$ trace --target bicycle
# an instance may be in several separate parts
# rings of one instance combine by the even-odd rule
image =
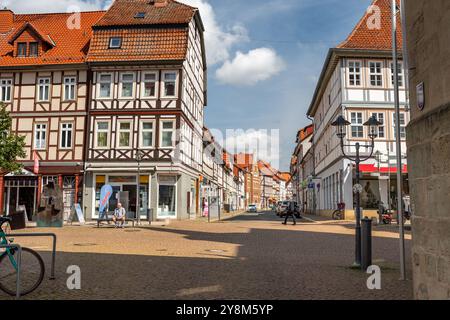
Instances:
[[[332,217],[333,220],[342,220],[344,219],[345,203],[337,203],[338,209],[333,212]]]
[[[42,258],[37,252],[31,249],[22,247],[20,274],[20,282],[21,286],[20,293],[21,296],[29,294],[39,287],[44,277],[45,271],[45,266]],[[17,293],[16,280],[18,268],[17,267],[17,249],[7,248],[0,254],[0,290],[14,297]],[[9,223],[12,219],[9,217],[0,217],[0,244],[5,245],[12,243],[14,239],[8,239],[5,231],[7,231],[9,227]]]

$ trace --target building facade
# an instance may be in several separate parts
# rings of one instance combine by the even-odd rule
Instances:
[[[446,39],[450,37],[448,25],[450,14],[448,1],[437,1],[411,0],[405,2],[406,25],[410,89],[411,121],[408,126],[408,153],[411,169],[412,230],[413,234],[412,245],[414,294],[417,299],[440,299],[445,300],[450,298],[450,212],[448,208],[448,199],[450,199],[450,173],[448,164],[450,152],[450,86],[447,80],[450,69],[448,62],[449,43]]]
[[[363,145],[370,142],[367,130],[363,125],[373,115],[381,122],[372,157],[360,166],[362,174],[361,183],[363,190],[361,197],[364,215],[375,216],[380,202],[387,208],[396,209],[396,175],[397,169],[395,165],[396,148],[395,143],[394,81],[390,30],[392,25],[384,22],[380,28],[369,28],[370,13],[366,13],[347,39],[336,48],[330,49],[307,116],[314,117],[314,158],[316,179],[317,205],[319,213],[328,215],[337,209],[337,203],[346,203],[346,218],[353,217],[354,200],[352,188],[355,177],[355,169],[353,163],[343,157],[340,142],[336,135],[336,129],[330,125],[341,114],[351,123],[347,131],[345,144],[354,144],[358,142]],[[400,122],[402,153],[403,162],[402,167],[405,193],[409,194],[406,155],[406,126],[410,118],[407,105],[406,79],[402,61],[399,61],[400,102],[401,107]],[[380,8],[382,21],[391,21],[390,0],[375,0],[374,5]],[[345,154],[354,155],[356,151],[353,147],[344,147]],[[369,156],[370,150],[362,147],[361,152],[362,157]],[[401,33],[399,33],[398,44],[402,43]],[[402,30],[399,22],[398,30]]]
[[[21,173],[8,173],[0,179],[0,213],[12,214],[21,206],[25,207],[29,220],[36,213],[43,187],[51,180],[63,188],[65,219],[69,216],[74,204],[82,199],[83,165],[85,154],[87,113],[90,90],[90,80],[91,74],[85,61],[87,48],[91,36],[92,25],[102,17],[105,12],[86,12],[80,14],[80,23],[78,28],[69,29],[68,22],[72,14],[16,14],[9,10],[0,10],[0,102],[5,104],[12,117],[12,132],[25,137],[25,147],[26,157],[18,160],[25,166]]]
[[[86,164],[86,182],[84,207],[88,218],[97,218],[99,214],[100,189],[106,184],[113,186],[113,194],[110,199],[108,209],[113,211],[118,201],[127,202],[130,215],[135,216],[138,211],[142,219],[184,219],[196,217],[200,210],[199,195],[203,156],[203,112],[206,102],[206,66],[203,35],[204,29],[198,10],[174,1],[135,1],[117,0],[105,14],[93,27],[93,34],[87,60],[92,72],[91,96],[88,121],[89,131]]]
[[[304,172],[305,161],[305,156],[311,147],[311,141],[313,133],[314,125],[310,125],[305,127],[298,131],[296,138],[296,144],[291,160],[290,173],[292,176],[292,182],[291,182],[293,193],[294,198],[299,204],[303,204],[306,200],[306,194],[308,190],[308,187],[310,175],[305,175]]]
[[[77,14],[46,14],[18,15],[9,10],[0,10],[0,99],[11,113],[14,133],[25,136],[27,157],[18,160],[24,164],[23,173],[5,173],[0,180],[0,212],[12,213],[20,206],[25,206],[30,219],[36,210],[42,188],[51,180],[63,187],[66,217],[72,212],[75,203],[80,202],[87,219],[99,217],[100,188],[107,184],[112,186],[113,192],[106,209],[113,210],[119,201],[124,202],[129,215],[134,217],[139,211],[141,218],[158,219],[184,219],[194,217],[201,212],[200,182],[203,171],[203,123],[206,100],[206,63],[202,21],[198,9],[170,0],[116,0],[108,11],[88,12]]]

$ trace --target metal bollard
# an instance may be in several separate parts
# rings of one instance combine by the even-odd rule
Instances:
[[[368,267],[372,265],[372,220],[367,217],[365,217],[365,218],[361,220],[362,224],[362,228],[361,251],[362,249],[361,256],[361,267],[363,271],[366,271]]]

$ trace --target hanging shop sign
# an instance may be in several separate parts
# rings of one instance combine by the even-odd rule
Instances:
[[[425,107],[425,98],[424,83],[422,82],[417,85],[416,90],[417,108],[421,111],[423,111]]]

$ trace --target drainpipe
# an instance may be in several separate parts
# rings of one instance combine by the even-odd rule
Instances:
[[[313,128],[312,147],[311,145],[312,150],[313,166],[313,170],[312,174],[313,180],[316,176],[316,167],[315,148],[315,143],[314,138],[315,132],[315,128]],[[315,192],[316,194],[316,188],[314,188],[313,199],[313,214],[316,215],[317,211],[316,213],[317,206]],[[313,126],[314,126],[314,119],[308,115],[307,114],[307,118],[311,121]]]

